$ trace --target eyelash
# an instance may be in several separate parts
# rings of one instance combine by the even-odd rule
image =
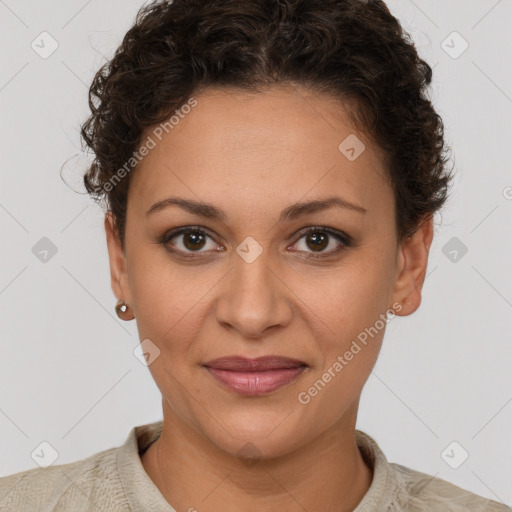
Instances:
[[[329,257],[340,252],[344,249],[355,245],[354,240],[348,235],[344,233],[336,231],[330,228],[319,226],[312,226],[301,231],[294,245],[301,239],[309,234],[317,232],[325,233],[339,241],[340,245],[335,249],[325,253],[316,254],[312,253],[306,253],[305,259],[312,259],[317,260]],[[165,234],[159,242],[166,250],[184,257],[185,258],[195,258],[204,257],[205,251],[189,252],[183,251],[179,249],[171,248],[167,245],[173,238],[185,233],[189,233],[200,234],[212,238],[206,231],[198,226],[186,226],[172,231]]]

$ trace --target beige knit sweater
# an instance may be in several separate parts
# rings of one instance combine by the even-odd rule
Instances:
[[[163,496],[144,470],[139,456],[161,433],[162,421],[132,428],[124,444],[95,454],[84,459],[71,463],[32,469],[0,478],[0,512],[176,512]],[[354,512],[417,512],[421,511],[438,512],[512,512],[512,508],[491,500],[485,499],[462,489],[448,482],[388,461],[373,438],[356,429],[356,439],[363,455],[373,468],[373,478],[370,488]]]

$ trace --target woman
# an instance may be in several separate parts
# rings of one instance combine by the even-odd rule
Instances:
[[[82,137],[97,157],[83,179],[89,194],[108,205],[105,221],[112,287],[119,301],[115,309],[122,320],[136,319],[143,357],[162,395],[163,421],[133,428],[124,444],[73,463],[26,471],[0,480],[0,510],[203,511],[506,511],[506,506],[471,493],[445,481],[388,461],[371,436],[355,429],[360,396],[380,350],[387,322],[397,315],[407,316],[419,308],[433,231],[433,216],[445,202],[450,181],[442,123],[425,94],[432,72],[382,1],[321,0],[177,0],[153,3],[142,9],[111,62],[98,71],[90,90],[91,115],[82,128]]]

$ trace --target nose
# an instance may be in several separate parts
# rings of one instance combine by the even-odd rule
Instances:
[[[247,261],[238,255],[234,256],[234,267],[227,275],[223,286],[219,290],[219,295],[216,306],[216,319],[223,327],[236,331],[240,337],[255,339],[260,339],[273,329],[286,327],[291,321],[293,314],[292,302],[290,298],[293,295],[285,284],[283,278],[278,269],[273,269],[267,254],[264,250],[263,253],[253,261]]]

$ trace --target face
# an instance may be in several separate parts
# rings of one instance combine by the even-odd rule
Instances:
[[[120,248],[110,215],[105,219],[113,292],[133,308],[141,341],[149,339],[160,352],[148,367],[163,396],[164,420],[178,422],[227,453],[235,455],[246,442],[253,442],[261,456],[276,456],[291,452],[333,429],[353,429],[361,391],[376,361],[388,318],[412,313],[419,305],[432,232],[430,219],[408,242],[397,243],[393,191],[387,179],[382,154],[365,134],[353,129],[340,102],[299,88],[279,86],[254,95],[210,88],[193,97],[198,103],[167,132],[147,130],[141,140],[151,136],[157,144],[139,164],[131,179],[127,212],[125,253]],[[258,394],[243,393],[223,385],[204,364],[226,355],[254,358],[268,355],[289,357],[306,365],[278,388]],[[185,201],[208,204],[210,208],[192,208],[190,203],[154,205],[172,197]]]

